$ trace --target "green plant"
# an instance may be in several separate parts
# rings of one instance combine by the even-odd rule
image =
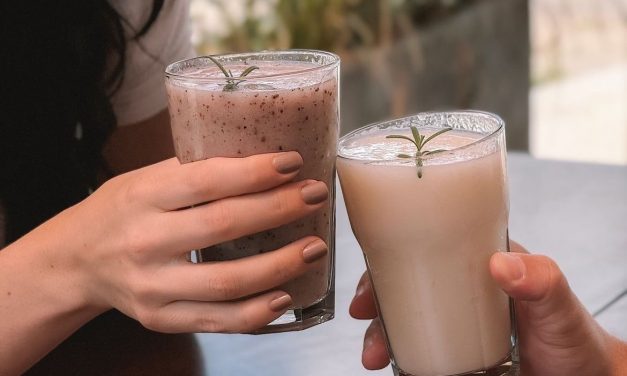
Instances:
[[[249,66],[236,77],[230,69],[227,70],[218,60],[211,56],[207,56],[221,71],[227,79],[227,84],[224,86],[223,91],[233,91],[237,89],[238,85],[245,81],[242,78],[247,76],[255,70],[260,68],[256,66]]]
[[[237,22],[226,8],[227,0],[193,0],[197,1],[208,1],[217,8],[228,29],[226,36],[212,40],[213,46],[201,46],[200,51],[243,51],[267,49],[306,48],[334,51],[341,54],[349,50],[363,46],[370,47],[388,44],[394,40],[414,31],[415,27],[447,14],[459,7],[472,3],[478,0],[292,0],[274,0],[271,15],[259,16],[255,11],[255,4],[264,0],[245,0],[243,22]]]
[[[452,128],[444,128],[434,133],[427,137],[425,135],[421,135],[416,126],[410,126],[413,138],[402,135],[389,135],[385,138],[392,139],[404,139],[414,144],[417,150],[414,155],[402,154],[396,155],[400,158],[414,158],[417,168],[417,177],[422,178],[423,157],[446,151],[445,149],[426,150],[422,150],[425,145],[429,142],[442,134],[452,130]]]

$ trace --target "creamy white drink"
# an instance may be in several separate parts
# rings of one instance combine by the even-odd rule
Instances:
[[[415,159],[397,158],[398,154],[414,155],[416,148],[410,141],[385,138],[391,134],[412,135],[408,128],[379,130],[341,140],[337,168],[352,228],[365,256],[395,366],[405,373],[418,376],[452,375],[490,368],[498,364],[510,354],[512,345],[510,336],[511,328],[508,298],[491,279],[488,268],[490,256],[495,252],[507,250],[508,200],[502,139],[496,137],[482,145],[468,148],[462,152],[442,152],[422,159],[421,178],[417,176],[417,165]],[[473,143],[483,136],[478,133],[453,130],[437,137],[427,144],[426,150],[454,149]],[[424,129],[420,131],[427,136],[437,129]]]

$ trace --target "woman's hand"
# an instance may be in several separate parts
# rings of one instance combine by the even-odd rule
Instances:
[[[556,264],[546,256],[526,254],[525,250],[517,244],[513,243],[513,251],[518,253],[497,253],[492,256],[490,263],[491,274],[500,287],[516,301],[516,307],[521,363],[521,375],[527,376],[578,375],[584,376],[627,375],[627,345],[606,333],[594,320],[581,304],[570,289],[564,276]],[[374,319],[365,334],[362,362],[366,369],[379,369],[388,365],[389,359],[385,346],[385,339],[378,319],[369,278],[365,273],[359,282],[356,294],[350,306],[350,314],[357,319]]]
[[[113,306],[152,329],[165,332],[201,331],[212,332],[247,332],[258,328],[279,317],[289,305],[291,298],[281,291],[265,292],[305,272],[311,264],[306,262],[303,252],[308,247],[323,247],[322,241],[315,238],[302,239],[276,251],[234,261],[191,265],[187,260],[189,250],[202,248],[289,223],[320,208],[329,193],[322,182],[305,181],[279,186],[293,179],[302,164],[300,156],[294,152],[275,155],[262,155],[239,159],[217,158],[181,166],[173,159],[111,180],[88,200],[75,209],[85,215],[87,223],[98,223],[103,211],[114,207],[115,214],[106,216],[109,220],[90,242],[89,253],[82,253],[82,267],[91,281],[88,291],[97,303],[105,307]],[[252,298],[241,299],[262,292]]]
[[[248,332],[263,326],[279,317],[292,303],[291,297],[276,287],[302,274],[318,262],[323,262],[327,249],[323,241],[314,237],[301,239],[275,251],[232,261],[192,264],[187,259],[190,250],[206,247],[285,224],[312,213],[321,207],[328,197],[328,190],[324,183],[310,180],[290,183],[304,162],[297,152],[288,152],[240,158],[216,158],[183,165],[172,159],[111,179],[84,201],[68,209],[0,252],[0,354],[0,372],[11,354],[29,353],[33,346],[40,357],[82,324],[105,310],[115,308],[138,320],[149,329],[165,332]]]

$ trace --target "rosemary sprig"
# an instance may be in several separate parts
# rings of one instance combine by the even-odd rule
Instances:
[[[246,80],[240,79],[245,77],[255,70],[260,68],[256,66],[250,66],[240,73],[239,77],[235,77],[230,69],[228,71],[218,60],[211,56],[207,56],[222,72],[227,79],[227,84],[224,86],[223,91],[232,91],[236,90],[239,84]]]
[[[401,153],[396,156],[400,158],[414,158],[417,168],[417,174],[418,178],[422,178],[422,173],[423,161],[422,157],[446,151],[445,149],[425,150],[423,152],[423,148],[426,144],[442,134],[452,130],[450,127],[444,128],[434,133],[427,137],[425,135],[421,135],[416,126],[410,126],[413,138],[402,135],[389,135],[385,138],[394,139],[404,139],[414,144],[417,150],[414,156]]]

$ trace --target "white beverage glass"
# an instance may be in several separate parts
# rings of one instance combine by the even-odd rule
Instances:
[[[352,228],[364,254],[395,375],[426,376],[473,375],[517,375],[518,361],[513,303],[492,279],[489,270],[489,259],[494,252],[509,252],[508,227],[508,197],[504,122],[496,115],[475,111],[423,113],[400,119],[370,125],[347,134],[339,140],[337,169]],[[403,136],[415,141],[412,126],[425,140],[437,132],[450,128],[422,145],[422,156],[417,158],[417,145]]]
[[[315,235],[323,239],[329,247],[326,261],[303,275],[279,287],[292,297],[294,304],[282,317],[257,332],[266,333],[300,330],[331,320],[334,314],[335,165],[339,125],[339,57],[331,53],[311,50],[284,50],[218,55],[193,58],[171,64],[166,69],[166,85],[173,138],[176,154],[182,164],[212,157],[244,157],[256,154],[287,151],[298,151],[305,162],[295,180],[313,179],[325,182],[330,192],[326,206],[312,215],[280,227],[212,246],[196,252],[199,262],[217,262],[241,258],[275,250],[306,236]],[[233,77],[225,77],[224,72],[228,72]],[[223,72],[215,61],[224,67]],[[249,74],[239,77],[248,70]]]

